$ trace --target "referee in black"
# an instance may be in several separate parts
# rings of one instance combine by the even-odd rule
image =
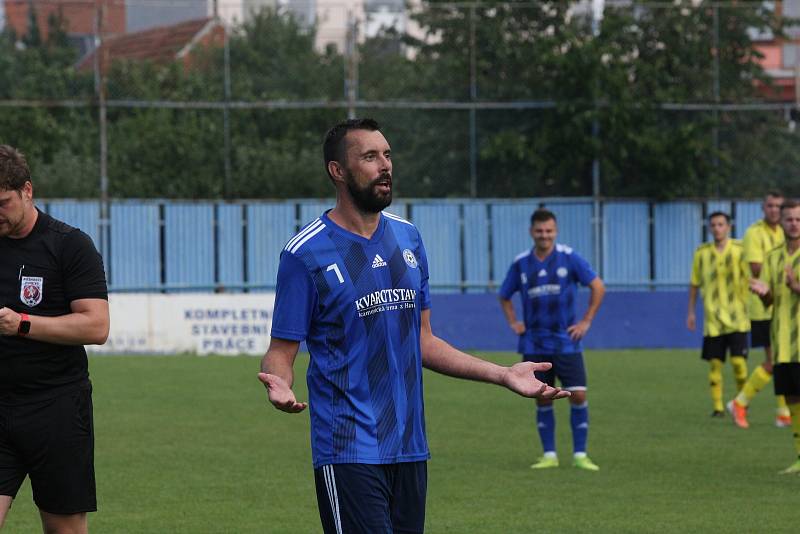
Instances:
[[[44,533],[88,533],[87,512],[96,510],[93,417],[87,356],[83,344],[105,344],[109,329],[107,290],[102,260],[88,235],[38,210],[34,204],[30,171],[23,154],[9,145],[0,145],[0,529],[25,476],[30,477],[34,500],[40,512]]]

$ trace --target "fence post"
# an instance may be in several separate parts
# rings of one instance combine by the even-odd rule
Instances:
[[[102,1],[97,0],[95,6],[95,41],[96,51],[94,55],[95,87],[98,103],[99,148],[100,196],[100,212],[99,245],[100,251],[105,259],[106,271],[110,283],[110,262],[109,255],[110,251],[109,232],[110,222],[108,170],[108,144],[107,121],[107,106],[106,102],[107,96],[106,71],[108,60],[108,53],[107,48],[104,44],[104,26],[105,11]]]
[[[474,105],[470,107],[469,116],[470,170],[470,198],[477,198],[477,112],[474,106],[477,99],[477,61],[475,17],[475,5],[473,2],[470,6],[469,29],[470,33],[469,37],[470,43],[470,102]]]

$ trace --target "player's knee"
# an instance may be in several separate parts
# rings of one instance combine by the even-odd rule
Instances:
[[[65,515],[46,513],[48,512],[40,512],[42,519],[43,530],[45,534],[88,534],[88,527],[86,514],[79,514]]]
[[[571,395],[569,398],[571,404],[575,405],[579,405],[585,403],[586,399],[586,390],[579,390],[577,391],[571,391]]]

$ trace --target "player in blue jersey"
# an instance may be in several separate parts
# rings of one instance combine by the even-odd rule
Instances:
[[[569,393],[540,382],[533,373],[549,369],[551,365],[526,362],[505,368],[462,353],[432,334],[430,323],[429,271],[423,242],[415,226],[401,218],[381,211],[391,203],[393,178],[390,147],[374,120],[361,118],[336,125],[327,133],[323,148],[326,170],[336,189],[336,206],[305,226],[281,251],[271,341],[258,376],[267,388],[270,402],[279,410],[297,414],[310,406],[312,454],[320,516],[325,533],[423,533],[429,452],[425,432],[422,383],[422,366],[448,375],[502,385],[524,397],[565,398]],[[294,360],[303,339],[311,352],[307,376],[309,403],[298,401],[292,390]]]
[[[581,340],[589,329],[602,301],[605,291],[604,284],[587,261],[565,245],[556,244],[557,224],[555,214],[545,209],[539,209],[532,213],[530,231],[535,247],[517,256],[509,269],[499,293],[502,310],[513,331],[519,335],[518,350],[526,361],[551,362],[551,370],[537,372],[537,377],[553,387],[556,376],[564,389],[571,392],[571,423],[573,439],[573,466],[595,472],[599,468],[586,454],[589,421],[586,397],[586,374],[582,355]],[[537,426],[545,454],[530,467],[537,469],[555,467],[559,465],[555,444],[555,420],[551,399],[539,398],[537,402]],[[575,303],[577,284],[589,287],[591,292],[587,311],[580,321],[576,321]],[[524,322],[517,319],[511,298],[518,291],[521,296]]]

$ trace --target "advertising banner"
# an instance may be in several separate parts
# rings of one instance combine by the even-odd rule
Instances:
[[[268,347],[275,296],[273,292],[237,294],[186,293],[172,294],[111,294],[109,298],[111,322],[110,336],[104,346],[87,346],[87,351],[97,353],[130,354],[140,353],[157,354],[188,353],[234,355],[263,355]]]

